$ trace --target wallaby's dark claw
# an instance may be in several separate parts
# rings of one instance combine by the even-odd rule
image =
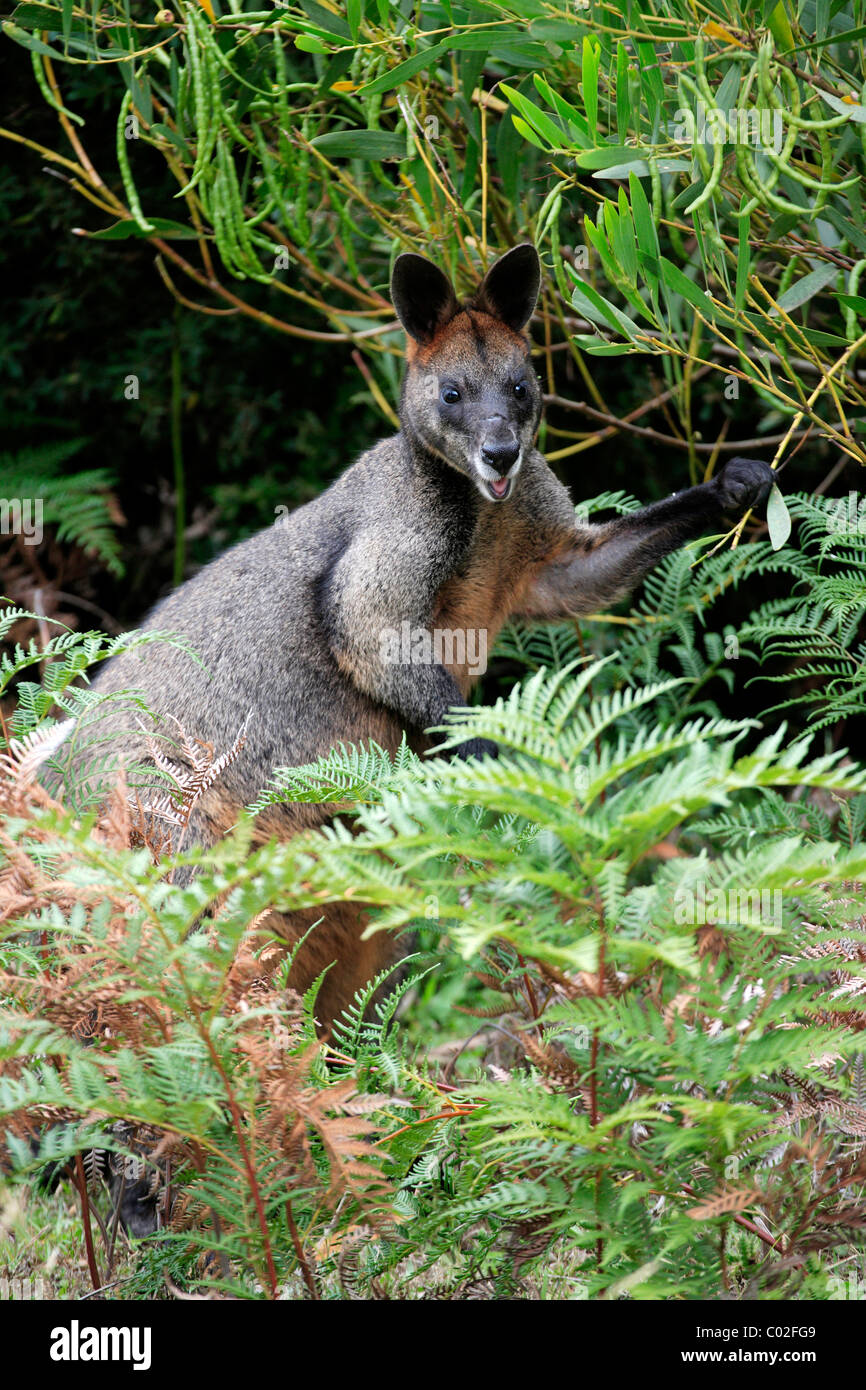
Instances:
[[[726,513],[741,514],[764,503],[776,479],[775,473],[765,461],[736,457],[727,462],[716,476],[715,480],[719,490],[722,510]]]

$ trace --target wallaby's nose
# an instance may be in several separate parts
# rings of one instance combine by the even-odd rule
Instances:
[[[484,463],[495,469],[501,474],[505,474],[517,460],[519,453],[519,446],[516,441],[511,440],[503,442],[491,441],[482,446],[481,452]]]

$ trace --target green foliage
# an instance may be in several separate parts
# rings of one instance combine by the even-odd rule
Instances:
[[[450,731],[452,739],[497,738],[509,755],[476,767],[459,761],[393,770],[384,788],[385,755],[359,792],[352,836],[337,827],[308,844],[299,865],[311,897],[350,892],[380,906],[378,925],[396,927],[435,915],[464,959],[482,970],[488,986],[511,995],[510,1028],[521,1065],[460,1090],[473,1107],[458,1161],[446,1145],[453,1200],[416,1189],[412,1206],[426,1241],[440,1249],[443,1220],[484,1227],[471,1249],[488,1257],[499,1236],[542,1232],[582,1259],[580,1281],[588,1297],[628,1287],[632,1297],[705,1297],[719,1282],[719,1239],[732,1211],[773,1210],[780,1229],[794,1231],[806,1213],[808,1146],[789,1133],[788,1117],[839,1113],[842,1132],[861,1134],[866,1112],[849,1106],[845,1065],[826,1056],[856,1056],[862,1046],[853,1014],[839,1013],[838,994],[856,995],[862,985],[834,992],[810,960],[831,971],[863,944],[855,919],[862,909],[863,846],[808,803],[815,790],[855,796],[851,813],[863,818],[865,775],[835,755],[808,762],[805,742],[785,746],[783,728],[751,752],[736,754],[745,729],[706,719],[656,725],[652,689],[588,697],[598,663],[580,674],[539,672],[495,708],[467,711]],[[296,775],[289,799],[340,784],[352,798],[353,758]],[[737,1288],[796,1288],[760,1258],[755,1234],[741,1255]],[[710,924],[721,940],[721,961],[698,947]],[[666,842],[678,845],[677,855],[646,868]],[[523,984],[527,958],[535,962],[534,989]],[[803,1252],[822,1247],[815,1231],[803,1238]],[[494,1264],[507,1268],[501,1240]],[[744,828],[734,849],[731,822]],[[788,788],[798,788],[800,801],[784,800]],[[788,1104],[770,1118],[781,1092]]]
[[[343,1198],[341,1227],[362,1211],[374,1220],[382,1185],[376,1153],[365,1141],[372,1126],[354,1080],[330,1081],[312,1029],[311,1005],[285,989],[283,965],[259,966],[245,940],[264,904],[281,896],[275,875],[264,864],[243,866],[242,851],[224,848],[220,865],[201,872],[190,890],[172,889],[148,850],[119,849],[93,837],[93,827],[49,814],[53,853],[70,872],[70,895],[79,899],[65,921],[59,912],[43,914],[33,925],[51,935],[51,947],[40,954],[20,935],[4,942],[4,1002],[0,1038],[0,1108],[10,1160],[27,1172],[97,1148],[141,1161],[143,1136],[150,1136],[143,1179],[163,1177],[164,1222],[173,1265],[188,1278],[196,1255],[206,1252],[218,1284],[242,1298],[275,1289],[297,1266],[291,1225],[324,1236],[328,1194]],[[197,932],[189,930],[228,887],[231,905]],[[112,886],[93,911],[85,911],[86,885],[97,877]],[[364,1033],[363,1058],[376,1058],[375,1029]],[[40,1135],[40,1127],[55,1117],[64,1121]],[[91,1203],[99,1201],[99,1183],[94,1182]],[[333,1202],[328,1202],[327,1222],[334,1222]],[[74,1018],[80,1028],[64,1032]],[[95,989],[101,1001],[91,1010]]]
[[[792,594],[757,607],[742,632],[744,642],[754,643],[759,661],[782,661],[787,668],[786,675],[765,675],[766,680],[785,685],[795,678],[802,689],[773,707],[774,711],[806,706],[811,730],[847,722],[852,733],[860,728],[866,692],[866,647],[862,624],[866,611],[866,525],[855,493],[846,500],[804,496],[792,499],[792,510],[799,523],[800,550],[781,552],[777,569],[794,579]]]
[[[97,185],[111,224],[90,232],[101,241],[138,236],[171,248],[171,269],[264,323],[302,337],[309,333],[293,316],[304,305],[326,319],[336,340],[352,341],[367,358],[371,400],[392,420],[397,391],[397,341],[383,289],[396,251],[434,246],[463,284],[494,247],[528,234],[544,249],[551,273],[544,304],[548,380],[556,374],[552,347],[560,342],[596,400],[583,356],[639,355],[660,361],[697,477],[699,430],[692,391],[694,370],[703,364],[753,394],[787,430],[777,438],[780,456],[803,431],[817,431],[862,463],[859,423],[865,397],[854,368],[862,347],[860,282],[866,259],[861,210],[866,132],[861,5],[818,16],[806,0],[790,6],[784,24],[744,3],[705,9],[700,27],[685,0],[633,8],[590,3],[564,16],[549,0],[524,0],[519,13],[495,0],[466,7],[435,4],[408,16],[400,6],[365,0],[343,15],[307,2],[262,12],[240,2],[224,11],[185,0],[163,35],[139,24],[119,0],[91,16],[68,14],[59,3],[18,5],[5,33],[30,49],[43,94],[56,110],[63,97],[49,85],[44,62],[112,64],[116,73],[118,193]],[[144,185],[145,148],[158,154],[176,190],[173,199]],[[84,187],[93,181],[82,159],[75,166]],[[232,289],[213,276],[214,252]],[[267,286],[268,312],[251,289]],[[797,65],[802,49],[809,48],[809,69]]]
[[[132,631],[111,639],[99,631],[76,632],[66,629],[42,645],[32,638],[25,648],[18,643],[9,651],[0,652],[0,697],[14,692],[18,705],[11,719],[10,730],[19,737],[37,736],[46,732],[45,721],[59,710],[73,719],[94,706],[100,697],[75,683],[86,676],[93,667],[124,651],[133,650],[149,643],[161,641],[192,652],[186,640],[172,633]],[[0,641],[22,620],[36,619],[37,615],[25,609],[8,606],[0,612]],[[23,677],[34,668],[43,668],[41,682],[27,681]],[[50,627],[63,626],[53,620]]]
[[[112,638],[98,631],[75,632],[65,628],[42,644],[42,631],[23,645],[7,636],[21,623],[38,618],[36,613],[8,605],[0,615],[0,683],[0,699],[14,699],[14,705],[6,725],[9,750],[19,765],[33,774],[38,766],[47,785],[70,788],[69,804],[79,810],[92,810],[102,795],[102,790],[118,773],[115,741],[100,730],[99,716],[111,713],[119,699],[143,717],[148,708],[135,692],[123,692],[119,697],[97,693],[89,688],[89,671],[121,652],[136,650],[154,642],[166,642],[197,657],[184,637],[167,632],[134,631]],[[124,772],[133,785],[141,769],[140,764],[130,760]],[[55,621],[40,619],[41,629],[64,627]],[[80,765],[75,780],[69,775],[73,763]],[[87,735],[77,721],[85,716]],[[27,679],[34,674],[41,676],[40,680]]]

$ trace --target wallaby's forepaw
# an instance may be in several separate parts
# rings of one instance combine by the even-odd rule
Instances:
[[[452,755],[466,761],[471,758],[483,759],[485,757],[498,757],[499,753],[498,745],[490,740],[482,738],[476,738],[462,743],[452,750]]]
[[[721,510],[727,514],[741,514],[764,503],[776,479],[775,474],[765,461],[736,457],[727,462],[713,480],[718,488]]]

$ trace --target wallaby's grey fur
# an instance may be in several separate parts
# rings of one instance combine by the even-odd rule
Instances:
[[[222,555],[155,608],[144,627],[182,633],[206,665],[163,643],[114,658],[93,684],[103,693],[136,688],[159,715],[176,717],[186,732],[225,750],[252,710],[244,751],[196,807],[188,836],[208,844],[226,832],[277,767],[308,763],[338,743],[372,739],[395,751],[405,730],[411,746],[422,753],[435,742],[426,731],[441,724],[451,707],[464,705],[474,679],[468,663],[398,664],[383,654],[382,633],[408,622],[412,628],[486,631],[488,647],[507,618],[553,620],[601,609],[622,597],[669,551],[764,500],[774,477],[766,463],[734,458],[710,481],[605,525],[576,521],[573,501],[534,446],[542,402],[525,331],[541,282],[535,247],[523,243],[496,261],[473,298],[461,305],[448,278],[427,259],[402,254],[395,263],[391,297],[409,340],[399,433],[374,445],[317,499]],[[325,1026],[394,951],[386,932],[362,943],[359,909],[339,904],[312,934],[294,968],[301,989],[334,960],[319,996],[320,1020]],[[324,820],[334,808],[291,804],[263,816],[260,833],[287,836]],[[108,719],[127,731],[120,744],[124,757],[147,761],[147,750],[130,708],[119,707]],[[286,936],[295,940],[318,915],[310,911],[284,919]],[[492,746],[478,740],[457,750],[464,757],[496,753]]]

